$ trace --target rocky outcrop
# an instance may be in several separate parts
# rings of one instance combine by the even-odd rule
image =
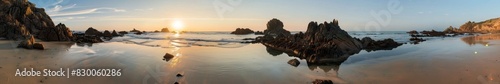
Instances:
[[[500,33],[500,18],[493,18],[495,19],[490,19],[485,21],[479,22],[475,22],[469,21],[460,26],[460,29],[459,27],[458,32],[469,33]]]
[[[117,33],[121,34],[119,35],[124,35],[129,33],[126,31],[121,31]]]
[[[286,30],[282,27],[284,27],[283,23],[279,20],[275,18],[274,18],[267,23],[267,28],[268,29],[264,30],[264,34],[269,36],[276,37],[284,37],[289,36],[291,35],[289,31]]]
[[[115,37],[116,36],[120,36],[122,35],[118,34],[114,29],[111,34],[111,35]]]
[[[113,36],[110,31],[106,30],[103,32],[103,37],[113,37]]]
[[[94,28],[91,27],[89,28],[85,31],[85,35],[90,36],[99,36],[97,37],[103,36],[103,33]]]
[[[250,34],[254,33],[254,31],[248,28],[237,28],[236,30],[230,33],[231,34],[241,35]]]
[[[334,83],[330,80],[325,80],[317,79],[313,81],[312,84],[332,84]]]
[[[166,33],[170,32],[168,28],[163,28],[162,27],[161,32],[166,32]]]
[[[100,38],[101,37],[91,35],[87,35],[84,33],[75,33],[73,34],[74,36],[74,41],[78,43],[99,43],[104,41]]]
[[[257,31],[253,34],[258,35],[263,35],[265,34],[261,31]]]
[[[72,33],[70,29],[65,26],[65,24],[59,23],[56,27],[52,28],[48,28],[40,31],[37,37],[42,40],[47,41],[71,41],[72,39]]]
[[[44,44],[39,43],[35,43],[35,41],[34,36],[30,35],[27,35],[26,37],[22,37],[25,38],[25,39],[21,41],[18,45],[18,47],[29,49],[38,49],[43,50],[45,49],[43,45]]]
[[[45,12],[44,8],[36,8],[35,5],[27,0],[2,0],[0,3],[0,37],[4,37],[8,39],[23,39],[29,35],[33,35],[37,38],[48,41],[69,41],[71,37],[71,31],[66,27],[62,24],[55,26],[51,19]]]
[[[142,32],[138,30],[137,31],[134,27],[134,29],[129,32]]]
[[[279,36],[275,37],[276,34],[266,34],[263,36],[256,37],[256,41],[260,42],[264,45],[269,48],[273,48],[273,50],[277,50],[282,51],[290,55],[298,57],[302,59],[306,59],[309,64],[333,64],[345,61],[348,56],[355,54],[359,52],[363,49],[369,50],[369,51],[381,49],[391,49],[400,45],[402,45],[395,42],[391,39],[379,41],[374,41],[370,39],[365,39],[365,41],[362,41],[356,38],[351,37],[348,33],[340,28],[336,19],[331,22],[318,23],[316,22],[310,22],[307,29],[305,33],[300,32],[293,35],[287,36]],[[279,20],[273,19],[267,24],[280,24]],[[271,27],[283,27],[280,25],[276,26]],[[362,42],[366,44],[367,45],[363,45]]]

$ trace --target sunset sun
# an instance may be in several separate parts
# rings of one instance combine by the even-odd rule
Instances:
[[[180,20],[175,20],[172,24],[173,29],[174,27],[174,31],[181,31],[184,27],[184,23]]]

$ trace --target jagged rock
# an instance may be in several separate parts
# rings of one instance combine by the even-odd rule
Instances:
[[[236,30],[230,33],[231,34],[241,35],[254,33],[254,31],[248,28],[237,28]]]
[[[332,84],[334,83],[330,80],[325,80],[317,79],[311,83],[316,84]]]
[[[85,36],[95,36],[99,37],[103,36],[103,33],[99,31],[98,30],[91,27],[89,28],[85,31]]]
[[[500,33],[500,18],[494,18],[485,21],[479,22],[473,22],[469,21],[459,27],[458,32],[465,33]]]
[[[447,35],[443,32],[435,31],[436,30],[433,30],[429,31],[425,31],[419,32],[425,35],[426,36],[434,37],[437,36],[445,36]]]
[[[359,52],[365,48],[370,50],[387,49],[393,49],[395,45],[399,46],[400,44],[391,39],[388,39],[380,41],[374,41],[370,38],[364,38],[365,43],[362,43],[359,39],[351,37],[348,33],[340,28],[336,19],[331,22],[326,22],[318,24],[317,22],[310,22],[307,29],[305,33],[300,32],[293,35],[282,37],[275,37],[271,34],[265,34],[264,36],[260,36],[256,38],[256,42],[260,42],[268,48],[272,48],[274,50],[278,50],[286,53],[291,56],[295,56],[302,59],[306,59],[307,63],[310,64],[326,65],[340,63],[346,60],[348,56],[355,54]],[[280,24],[277,22],[270,22],[272,21],[277,21],[273,19],[268,23],[276,24]]]
[[[166,33],[170,32],[168,28],[162,28],[161,32],[168,32]]]
[[[445,33],[451,34],[458,33],[459,29],[457,28],[455,28],[451,26],[450,26],[443,31]]]
[[[44,8],[36,8],[35,5],[27,0],[4,0],[0,2],[0,37],[4,37],[8,39],[23,39],[23,37],[29,34],[33,35],[37,38],[48,41],[69,41],[71,37],[71,31],[63,25],[55,26],[51,19],[45,12]]]
[[[71,41],[72,35],[72,33],[70,29],[65,26],[65,24],[59,23],[56,27],[52,28],[47,28],[43,30],[40,31],[38,35],[38,38],[45,41]]]
[[[103,36],[106,37],[112,37],[114,35],[110,34],[112,33],[107,30],[106,29],[103,33]]]
[[[268,29],[264,30],[264,34],[267,35],[274,37],[284,37],[292,35],[290,33],[290,32],[282,28],[284,27],[283,23],[279,20],[275,18],[274,18],[267,23],[267,28]]]
[[[119,35],[114,29],[111,34],[113,36],[122,36],[120,35]]]
[[[287,62],[287,63],[295,67],[296,67],[301,63],[296,59],[292,59]]]

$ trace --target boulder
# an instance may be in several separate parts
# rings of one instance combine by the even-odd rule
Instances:
[[[174,55],[167,53],[163,56],[163,60],[168,61],[174,57]]]
[[[32,35],[28,35],[24,37],[26,38],[23,40],[21,40],[21,41],[18,45],[17,47],[20,47],[28,49],[32,49],[35,42],[35,40],[33,36]]]
[[[170,32],[168,28],[163,28],[162,27],[161,32],[168,32],[166,33]]]
[[[257,31],[253,34],[258,35],[263,35],[265,34],[261,31]]]
[[[95,36],[99,37],[103,36],[103,33],[99,31],[98,30],[91,27],[89,28],[85,31],[85,35],[88,36]]]
[[[92,35],[87,35],[84,33],[73,33],[74,37],[73,38],[75,42],[80,43],[99,43],[104,41],[98,36]]]
[[[230,33],[231,34],[241,35],[250,34],[254,33],[254,31],[248,28],[237,28],[236,30]]]
[[[35,49],[44,50],[45,48],[43,44],[39,43],[35,43],[34,45],[33,43],[33,48]]]
[[[292,59],[287,62],[287,63],[295,67],[296,67],[301,63],[296,59]]]
[[[111,34],[112,33],[107,30],[106,29],[103,33],[103,37],[113,37],[113,35]]]
[[[289,31],[286,30],[282,27],[284,27],[283,23],[279,20],[275,18],[271,19],[267,24],[267,28],[268,29],[264,30],[264,34],[267,35],[269,35],[273,37],[284,37],[289,36],[291,35]]]
[[[362,41],[364,49],[365,50],[369,52],[379,50],[391,50],[403,44],[399,43],[398,43],[394,41],[394,40],[390,38],[378,41],[369,40],[365,40],[366,36]]]

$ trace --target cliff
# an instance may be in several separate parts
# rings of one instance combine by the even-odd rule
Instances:
[[[464,24],[459,28],[458,32],[473,33],[500,33],[500,18],[493,18],[495,19],[490,19],[485,21],[479,22],[473,22],[469,21]]]

